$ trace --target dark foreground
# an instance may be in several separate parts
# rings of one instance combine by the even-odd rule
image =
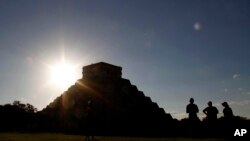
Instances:
[[[0,133],[0,141],[85,141],[85,137],[84,136],[76,135],[69,135],[59,134],[41,133],[36,134],[22,133]],[[229,139],[215,138],[149,138],[131,137],[107,137],[97,136],[95,139],[95,141],[226,141]]]

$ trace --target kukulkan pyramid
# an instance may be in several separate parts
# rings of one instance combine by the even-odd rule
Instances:
[[[55,130],[61,130],[71,132],[84,134],[88,130],[87,127],[91,129],[93,133],[101,135],[158,135],[165,133],[165,129],[171,125],[172,119],[171,115],[166,113],[163,108],[161,108],[141,91],[127,79],[122,78],[122,68],[114,65],[103,62],[93,64],[83,67],[82,76],[79,80],[60,96],[58,97],[44,109],[41,111],[41,115],[45,115],[49,124],[47,124],[47,128]],[[88,125],[88,114],[87,110],[89,102],[91,103],[93,112],[91,125]]]

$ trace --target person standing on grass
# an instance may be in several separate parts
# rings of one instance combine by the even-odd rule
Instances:
[[[234,116],[232,110],[229,106],[227,102],[223,102],[222,105],[224,107],[223,112],[225,120],[226,119],[232,119]]]
[[[87,108],[86,112],[87,114],[86,118],[87,122],[86,128],[87,127],[86,137],[85,139],[86,141],[90,141],[90,135],[93,141],[94,140],[93,129],[92,130],[93,126],[92,128],[93,124],[93,111],[92,100],[91,102],[89,99]]]
[[[212,106],[212,102],[210,100],[208,103],[208,107],[203,110],[204,114],[206,114],[207,117],[205,118],[209,121],[216,121],[217,119],[218,109],[216,107]]]
[[[189,115],[188,119],[189,117],[189,120],[195,121],[200,119],[198,118],[197,114],[199,111],[198,107],[195,103],[194,105],[194,99],[192,98],[190,98],[189,102],[191,102],[187,105],[186,109],[186,113],[190,114]]]

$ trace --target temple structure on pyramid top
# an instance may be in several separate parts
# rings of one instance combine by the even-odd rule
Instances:
[[[98,62],[100,63],[93,64],[86,66],[83,67],[83,69],[82,73],[83,79],[103,79],[107,80],[120,79],[122,78],[122,67],[117,66],[103,62]]]

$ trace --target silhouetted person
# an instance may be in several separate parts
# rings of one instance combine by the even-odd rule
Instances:
[[[222,105],[224,107],[223,112],[225,120],[226,119],[232,119],[234,116],[232,110],[229,106],[227,102],[223,102]]]
[[[208,103],[208,107],[203,110],[203,111],[206,115],[207,117],[205,118],[209,121],[216,121],[217,119],[218,109],[216,107],[212,106],[212,102],[210,100]]]
[[[189,115],[189,120],[195,121],[193,120],[199,120],[198,116],[197,115],[198,111],[199,112],[198,106],[195,104],[194,103],[194,99],[192,98],[191,97],[189,102],[191,103],[187,105],[186,109],[186,113],[190,114]]]
[[[86,119],[87,121],[87,127],[86,125],[87,129],[86,136],[85,140],[88,141],[90,141],[90,135],[93,141],[94,138],[93,131],[93,126],[92,128],[93,124],[93,121],[94,123],[93,118],[93,109],[92,102],[90,101],[88,101],[88,106],[86,111],[87,115]]]

